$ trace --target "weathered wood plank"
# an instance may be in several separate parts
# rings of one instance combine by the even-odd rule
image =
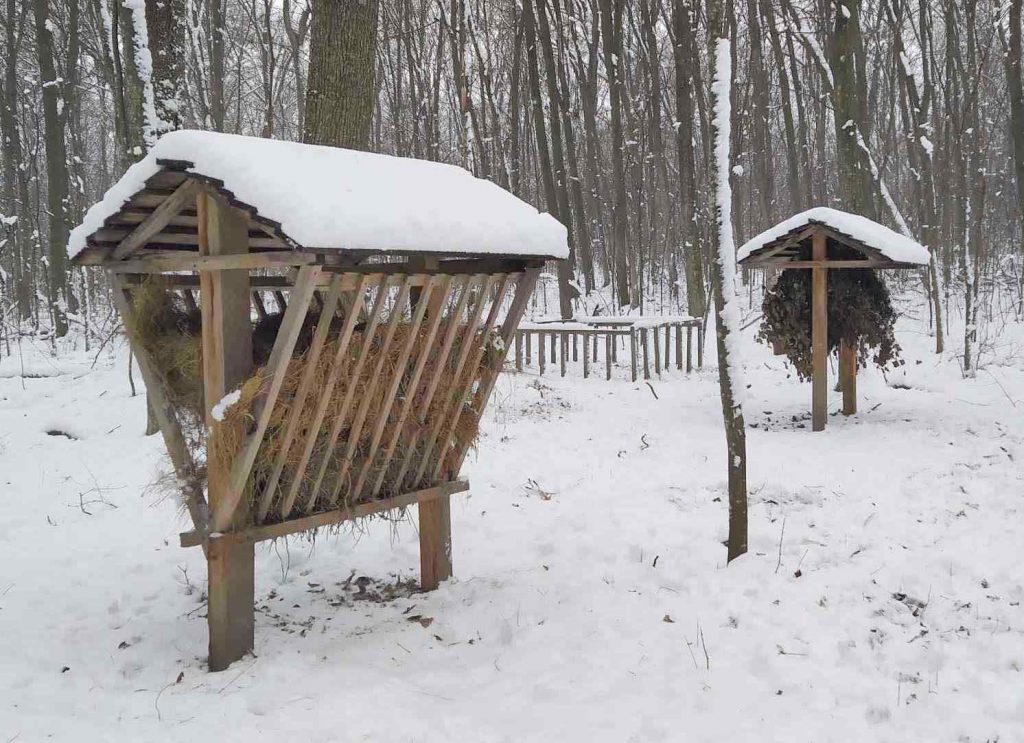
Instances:
[[[812,428],[815,431],[825,430],[827,416],[827,268],[819,266],[812,269]],[[826,258],[826,237],[824,233],[816,232],[812,239],[813,260],[824,262]]]
[[[263,525],[224,534],[216,538],[226,543],[253,543],[354,520],[418,503],[443,498],[469,489],[468,481],[461,479],[389,498],[362,503],[350,508],[332,510],[268,525]],[[182,532],[178,538],[182,547],[202,546],[207,540],[206,534],[196,531]]]
[[[162,202],[147,219],[142,222],[123,239],[111,253],[112,260],[122,260],[147,243],[149,239],[161,231],[170,219],[179,213],[187,204],[191,205],[200,189],[199,185],[196,181],[189,179],[176,188],[173,193]]]

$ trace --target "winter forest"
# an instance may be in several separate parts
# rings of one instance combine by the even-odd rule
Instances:
[[[1019,562],[1024,476],[1024,0],[0,0],[0,479],[9,513],[0,527],[0,740],[625,740],[1006,741],[1024,739],[1024,573]],[[294,221],[267,211],[286,203],[309,221],[302,234],[335,236],[344,220],[365,220],[377,251],[299,242]],[[558,246],[470,250],[423,247],[449,229],[452,244],[513,233]],[[357,151],[266,148],[211,133]],[[277,184],[290,198],[245,201]],[[428,162],[409,169],[377,154]]]

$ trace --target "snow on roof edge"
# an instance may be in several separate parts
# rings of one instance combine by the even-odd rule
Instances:
[[[540,211],[494,183],[477,177],[455,165],[286,141],[182,129],[163,136],[142,160],[131,166],[71,231],[67,254],[73,259],[87,247],[87,238],[105,225],[162,167],[158,161],[177,161],[191,165],[186,172],[219,180],[237,201],[252,207],[262,217],[280,223],[282,233],[306,249],[358,250],[383,253],[418,252],[457,255],[499,255],[556,259],[568,257],[567,228],[551,215]]]
[[[927,248],[915,241],[865,217],[826,207],[816,207],[795,215],[763,232],[745,243],[738,251],[737,260],[742,261],[772,242],[811,223],[820,223],[849,236],[880,252],[886,257],[896,262],[927,265],[931,258]]]

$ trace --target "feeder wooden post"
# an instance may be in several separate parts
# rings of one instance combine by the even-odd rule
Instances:
[[[841,341],[839,356],[839,368],[840,380],[843,396],[843,414],[848,416],[857,413],[857,398],[856,387],[857,365],[856,344],[848,344],[845,339]]]
[[[452,577],[450,501],[450,494],[437,499],[418,503],[419,531],[421,574],[421,588],[426,591],[435,590],[441,582]],[[444,313],[444,303],[446,298],[442,292],[435,292],[431,297],[427,312],[428,319],[432,319]],[[451,317],[452,323],[458,323],[462,320],[458,317]],[[469,292],[471,284],[467,283],[463,292]]]
[[[812,365],[813,369],[812,392],[812,430],[821,431],[825,429],[827,417],[827,358],[828,352],[827,329],[827,268],[815,265],[812,269]],[[826,258],[826,235],[818,230],[812,237],[812,259],[816,262],[824,262]]]
[[[226,395],[252,374],[252,340],[248,269],[200,271],[204,392],[208,425],[213,423],[211,409]],[[214,671],[222,670],[254,648],[254,544],[212,537],[208,549],[208,590],[209,668]],[[247,216],[218,197],[202,192],[197,197],[200,254],[213,256],[248,252]],[[210,457],[208,464],[208,490],[211,510],[216,511],[220,501],[228,497],[230,485],[230,463],[221,463]],[[245,506],[240,503],[233,520],[237,524],[244,518]]]

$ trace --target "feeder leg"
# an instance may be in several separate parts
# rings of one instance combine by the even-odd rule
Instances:
[[[572,361],[577,363],[578,359],[578,344],[577,333],[573,332],[571,337],[572,347]]]
[[[857,413],[857,384],[856,380],[857,372],[856,346],[847,344],[844,339],[840,345],[839,367],[840,379],[843,395],[843,414],[848,416]]]
[[[691,372],[693,368],[692,363],[692,335],[693,327],[688,325],[686,328],[686,369],[687,373]]]
[[[523,331],[517,331],[515,335],[515,358],[516,370],[521,373],[523,370]]]
[[[566,368],[568,345],[567,333],[564,331],[559,334],[559,342],[560,376],[564,377],[566,373]]]
[[[824,430],[827,418],[827,268],[815,267],[812,272],[812,428],[815,432]],[[825,234],[814,234],[812,246],[814,260],[821,261],[825,260]]]
[[[542,333],[538,333],[538,348],[539,374],[543,375],[545,370],[546,358],[546,352],[544,334]]]
[[[418,503],[421,570],[421,588],[426,591],[437,589],[440,583],[452,576],[451,541],[450,497],[446,495],[436,500]]]
[[[209,667],[211,671],[221,671],[253,649],[254,645],[254,545],[250,543],[233,543],[226,539],[210,538],[208,550],[208,595]]]
[[[531,331],[525,331],[526,355],[526,364],[532,367],[532,335]]]
[[[582,334],[583,367],[584,379],[589,378],[590,368],[590,337],[588,331],[584,331]]]

